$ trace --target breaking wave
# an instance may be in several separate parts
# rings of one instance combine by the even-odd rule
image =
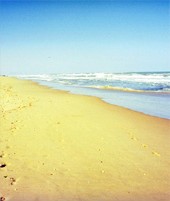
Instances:
[[[134,73],[76,73],[54,74],[49,74],[27,75],[18,75],[18,77],[26,79],[29,79],[37,81],[44,81],[56,83],[62,85],[66,85],[80,87],[86,87],[102,89],[109,89],[116,90],[144,92],[144,91],[159,92],[170,92],[170,72],[152,72],[148,73],[148,72],[137,73],[133,72]]]

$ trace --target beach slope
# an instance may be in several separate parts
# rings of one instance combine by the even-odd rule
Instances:
[[[97,98],[88,96],[76,95],[42,86],[30,81],[7,77],[0,77],[0,190],[0,196],[1,200],[22,201],[160,201],[168,201],[170,198],[170,148],[169,144],[170,140],[170,120],[153,117],[120,107],[108,104]]]

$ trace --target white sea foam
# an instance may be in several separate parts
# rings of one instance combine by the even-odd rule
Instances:
[[[90,80],[94,79],[101,80],[119,80],[126,81],[151,82],[170,82],[170,73],[154,74],[146,74],[146,75],[134,73],[129,74],[125,73],[126,74],[120,73],[122,74],[106,73],[75,73],[71,74],[56,74],[52,75],[48,74],[27,75],[17,75],[20,77],[27,78],[44,79],[42,80],[49,79],[59,78],[62,79],[86,79]]]
[[[65,85],[79,86],[83,87],[88,87],[93,86],[94,88],[97,84],[98,85],[104,88],[104,87],[109,85],[111,87],[124,88],[128,89],[129,88],[133,90],[142,90],[163,91],[170,91],[170,72],[166,72],[162,73],[81,73],[49,74],[25,75],[18,75],[18,77],[22,77],[21,78],[34,80],[41,81],[53,82]]]

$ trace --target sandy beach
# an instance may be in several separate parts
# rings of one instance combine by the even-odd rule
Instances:
[[[109,104],[95,97],[76,95],[42,86],[30,81],[7,77],[0,77],[0,189],[0,200],[23,201],[168,201],[170,198],[170,148],[169,144],[170,140],[170,120],[154,117]]]

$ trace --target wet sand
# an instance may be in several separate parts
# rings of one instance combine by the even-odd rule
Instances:
[[[153,117],[123,108],[105,103],[98,98],[86,96],[69,94],[69,93],[44,87],[30,81],[25,81],[7,77],[0,77],[0,109],[1,113],[0,120],[0,200],[23,201],[115,201],[168,201],[170,198],[170,173],[169,169],[170,165],[170,120]]]

